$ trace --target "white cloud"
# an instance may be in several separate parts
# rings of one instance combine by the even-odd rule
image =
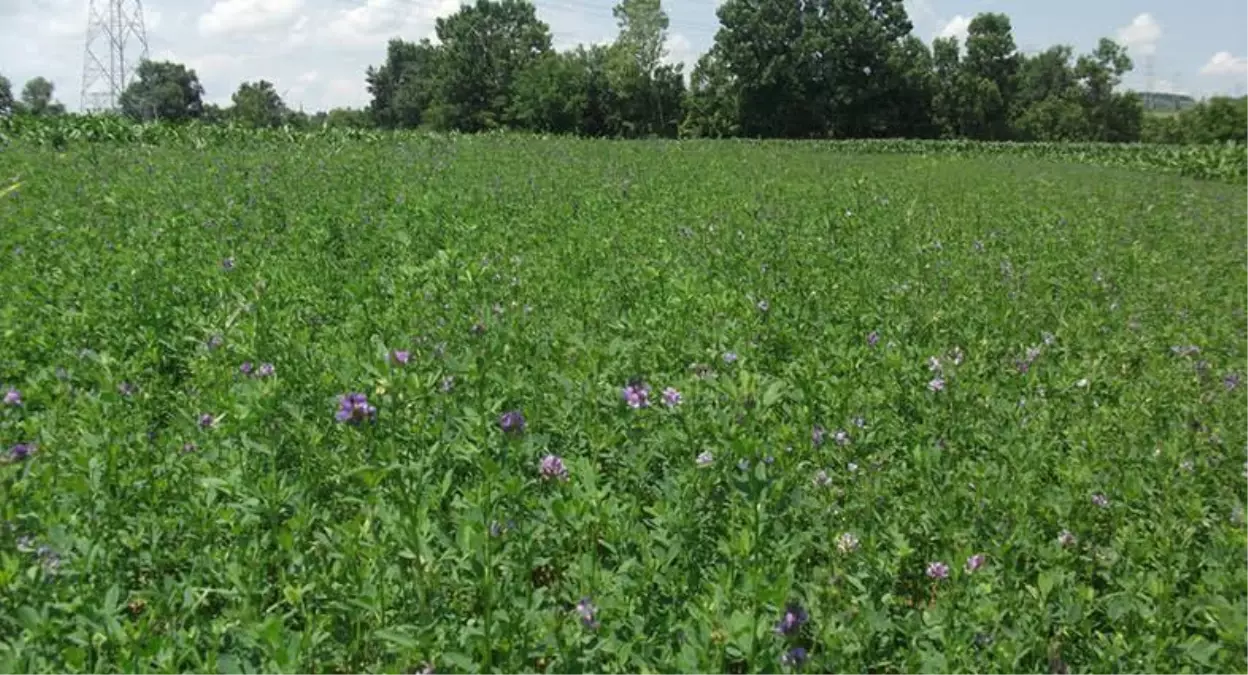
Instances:
[[[1234,57],[1230,52],[1220,51],[1213,55],[1207,63],[1201,68],[1200,73],[1204,75],[1243,75],[1248,74],[1248,59],[1241,57]]]
[[[957,38],[960,43],[964,43],[968,35],[971,19],[961,15],[957,15],[950,19],[939,32],[939,37],[946,38],[953,37]]]
[[[669,64],[681,63],[685,65],[684,71],[688,73],[692,68],[698,58],[698,54],[691,43],[682,33],[669,33],[665,45],[667,52],[664,61]]]
[[[1134,54],[1143,56],[1155,53],[1156,45],[1162,34],[1161,25],[1148,13],[1143,13],[1136,16],[1130,24],[1117,30],[1118,40]]]
[[[252,33],[286,25],[291,21],[302,6],[302,0],[218,0],[207,12],[199,17],[197,24],[201,35],[209,37],[225,34]]]

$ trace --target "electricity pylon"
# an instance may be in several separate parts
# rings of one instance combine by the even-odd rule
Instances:
[[[139,63],[148,57],[148,45],[142,11],[142,0],[89,0],[80,106],[84,112],[117,110],[121,94],[135,77]]]

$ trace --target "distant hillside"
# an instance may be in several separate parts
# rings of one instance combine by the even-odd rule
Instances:
[[[1181,111],[1196,106],[1196,99],[1186,95],[1155,92],[1137,92],[1142,101],[1144,110],[1148,112]]]

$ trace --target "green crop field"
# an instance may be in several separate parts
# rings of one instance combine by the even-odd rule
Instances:
[[[852,145],[769,142],[618,142],[503,136],[391,136],[288,139],[261,135],[220,142],[7,141],[0,163],[0,671],[436,672],[1246,672],[1246,620],[1246,196],[1243,180],[1202,181],[1171,171],[1102,166],[1008,152],[857,152]]]

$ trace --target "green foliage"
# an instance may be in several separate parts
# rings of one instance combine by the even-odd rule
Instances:
[[[289,114],[273,84],[264,80],[256,82],[244,82],[232,96],[233,105],[227,114],[233,119],[247,126],[255,128],[280,126]]]
[[[119,101],[122,113],[133,120],[152,121],[183,122],[200,117],[203,111],[203,89],[194,70],[174,62],[144,60],[137,68],[136,77],[121,95]]]
[[[1238,144],[1248,143],[1248,97],[1213,97],[1175,115],[1160,116],[1152,115],[1143,118],[1142,139],[1152,143],[1191,144],[1227,143]]]
[[[41,76],[30,79],[24,86],[19,101],[11,102],[11,90],[9,94],[10,101],[9,108],[14,113],[39,117],[61,115],[65,113],[64,105],[54,100],[54,84],[49,80]],[[0,109],[4,109],[1,104]]]
[[[782,661],[794,646],[809,650],[802,672],[1239,672],[1245,671],[1245,383],[1245,345],[1244,187],[1024,156],[1149,154],[1154,148],[923,142],[636,142],[326,130],[303,134],[230,125],[130,125],[118,120],[6,120],[0,187],[0,394],[21,393],[0,405],[0,672],[412,672],[429,666],[439,672],[792,672]],[[363,391],[378,415],[358,427],[335,422],[337,395]],[[51,129],[116,141],[45,147],[38,134]],[[648,407],[631,409],[621,394],[632,377],[652,385]],[[808,619],[786,637],[774,632],[790,602]],[[562,457],[567,480],[541,478],[546,454]],[[506,434],[497,422],[510,409],[524,412],[525,430]],[[664,405],[664,388],[680,390],[680,405]]]
[[[11,82],[4,76],[0,74],[0,115],[8,115],[13,113],[14,106],[16,102],[13,95]]]

